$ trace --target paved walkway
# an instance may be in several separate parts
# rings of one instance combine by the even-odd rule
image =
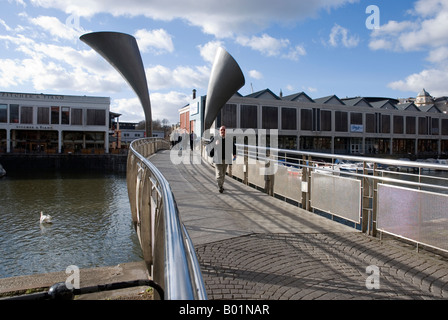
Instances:
[[[370,237],[346,226],[306,211],[265,194],[227,177],[223,195],[218,192],[214,178],[214,170],[209,164],[193,165],[172,165],[167,150],[154,155],[150,159],[162,172],[171,184],[181,215],[196,249],[209,299],[264,299],[268,300],[293,299],[444,299],[448,298],[448,258],[425,251],[416,252],[415,247],[393,239],[379,239]]]

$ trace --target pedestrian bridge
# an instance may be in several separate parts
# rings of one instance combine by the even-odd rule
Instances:
[[[260,177],[253,176],[258,167],[265,167],[269,159],[274,159],[272,150],[266,157],[256,156],[257,162],[250,164],[251,147],[239,146],[240,162],[232,167],[232,171],[226,179],[224,193],[218,193],[214,177],[214,169],[205,155],[184,153],[192,161],[173,162],[173,151],[162,140],[142,139],[133,143],[128,160],[128,187],[134,224],[140,240],[145,260],[153,278],[164,290],[159,298],[170,299],[437,299],[448,297],[448,260],[445,255],[447,222],[445,186],[428,180],[429,172],[446,169],[442,164],[419,164],[399,161],[344,157],[363,164],[358,170],[336,171],[334,158],[324,162],[321,154],[305,154],[279,150],[275,156],[276,163],[282,164],[274,173]],[[394,165],[404,182],[401,186],[391,172],[385,173],[379,165]],[[426,248],[416,254],[418,247]]]

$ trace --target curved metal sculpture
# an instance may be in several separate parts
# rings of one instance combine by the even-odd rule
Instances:
[[[204,130],[209,129],[221,109],[225,104],[245,83],[245,78],[238,64],[234,59],[227,51],[220,47],[217,51],[211,73],[207,93],[204,117]]]
[[[80,39],[91,47],[113,66],[124,78],[136,93],[142,105],[145,115],[146,127],[145,129],[147,137],[152,137],[152,122],[151,107],[146,77],[142,60],[136,40],[133,36],[127,34],[115,32],[93,32],[81,36]]]

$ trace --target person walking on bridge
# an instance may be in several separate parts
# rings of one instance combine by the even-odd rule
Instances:
[[[227,147],[232,146],[232,151],[226,151],[226,126],[221,126],[219,130],[219,137],[213,142],[214,146],[210,154],[215,164],[215,175],[218,187],[219,192],[223,193],[224,189],[223,187],[228,166],[232,164],[232,157],[234,161],[236,157],[236,146],[234,142],[228,143]]]

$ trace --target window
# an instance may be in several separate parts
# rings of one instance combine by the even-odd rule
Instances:
[[[0,123],[6,123],[7,121],[7,105],[5,104],[0,104]]]
[[[375,114],[366,114],[366,123],[365,132],[368,133],[375,133],[376,123],[375,119]]]
[[[20,109],[20,123],[23,124],[32,124],[33,122],[33,107],[26,107],[22,106]]]
[[[52,106],[51,109],[51,124],[59,124],[59,107],[55,106]]]
[[[393,117],[394,127],[393,132],[396,134],[403,134],[404,132],[404,123],[403,116],[395,116]]]
[[[363,114],[361,113],[350,113],[350,131],[353,132],[364,132],[363,121]]]
[[[335,113],[335,131],[340,132],[347,132],[348,130],[348,116],[347,112],[337,111]]]
[[[432,131],[432,135],[438,135],[439,133],[439,119],[437,118],[433,118],[432,121],[432,125],[431,129]]]
[[[297,110],[294,108],[282,108],[282,129],[285,130],[296,130],[297,128],[297,120],[296,122],[297,114]]]
[[[322,110],[321,113],[321,131],[331,131],[332,124],[331,115],[331,111],[327,110]]]
[[[235,128],[237,127],[236,114],[236,105],[234,104],[226,104],[221,110],[221,121],[220,123],[228,128]]]
[[[262,108],[262,128],[265,129],[278,129],[278,107],[274,107],[264,106]]]
[[[278,147],[281,149],[288,149],[297,150],[297,136],[279,136],[278,139]]]
[[[312,111],[313,112],[312,119],[313,119],[312,126],[312,131],[320,131],[320,120],[321,110],[317,108],[313,108]]]
[[[351,113],[350,115],[350,119],[351,119],[350,123],[354,125],[361,125],[363,124],[362,119],[362,113]]]
[[[258,107],[255,105],[241,105],[240,109],[241,123],[241,128],[250,128],[257,129],[258,127],[257,122],[258,124]]]
[[[442,119],[442,135],[448,135],[448,119]]]
[[[101,110],[95,109],[87,109],[87,125],[91,125],[104,126],[106,122],[106,115],[105,110],[99,109]]]
[[[406,134],[415,134],[416,132],[416,118],[414,117],[406,117]]]
[[[19,105],[15,104],[11,104],[10,107],[10,123],[19,123]]]
[[[82,125],[82,109],[74,108],[72,108],[71,111],[71,115],[72,119],[71,121],[71,125]]]
[[[37,111],[37,124],[49,124],[49,107],[38,107]]]
[[[300,120],[301,126],[301,130],[310,131],[312,130],[312,122],[313,124],[312,117],[312,110],[310,109],[302,109],[301,112],[301,122]]]
[[[426,117],[419,117],[418,120],[418,134],[424,135],[428,134],[427,120]]]
[[[68,107],[61,107],[61,124],[65,124],[66,125],[70,124],[70,108]]]
[[[390,133],[390,115],[381,115],[381,133]]]

